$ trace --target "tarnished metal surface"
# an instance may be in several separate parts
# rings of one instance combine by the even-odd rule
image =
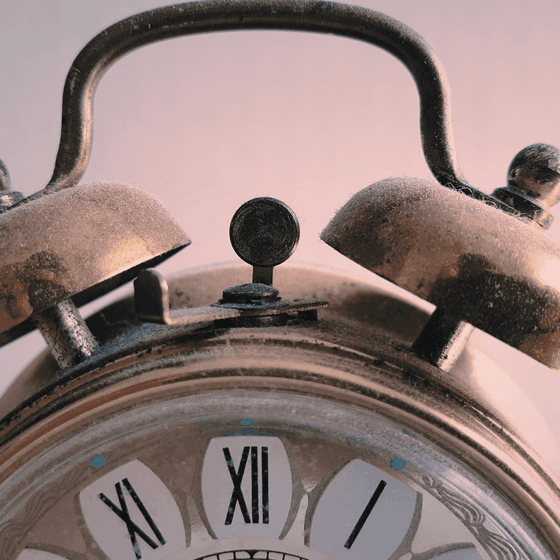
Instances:
[[[176,326],[181,325],[189,325],[226,319],[247,318],[258,318],[298,312],[306,312],[329,306],[327,301],[300,299],[296,301],[288,301],[277,298],[266,300],[262,298],[258,301],[245,301],[242,297],[235,301],[229,301],[225,298],[206,307],[187,308],[187,307],[170,309],[167,280],[155,270],[149,269],[141,272],[135,281],[135,307],[138,317],[144,321]],[[248,287],[253,294],[260,288],[270,287],[260,284],[244,284],[236,288]]]
[[[243,260],[253,266],[253,283],[273,285],[273,268],[284,262],[292,255],[298,244],[300,235],[300,227],[296,215],[291,208],[284,203],[276,199],[268,197],[259,197],[246,202],[235,213],[230,223],[229,235],[232,246],[238,256]]]
[[[11,187],[11,179],[7,167],[1,159],[0,161],[0,213],[4,212],[8,208],[24,198],[22,193],[17,191],[13,191]]]
[[[509,167],[507,175],[507,186],[495,190],[492,195],[522,213],[530,217],[538,224],[546,229],[551,225],[554,218],[547,210],[558,202],[560,195],[560,150],[553,146],[545,144],[533,144],[520,151],[514,158]]]
[[[298,396],[309,395],[319,399],[318,407],[332,401],[375,411],[428,438],[451,452],[517,505],[555,552],[560,552],[558,485],[553,473],[546,467],[512,422],[502,415],[496,416],[477,399],[474,385],[466,396],[436,369],[384,338],[378,340],[365,325],[340,329],[339,322],[327,320],[286,328],[242,329],[198,332],[198,336],[186,338],[180,329],[167,329],[145,334],[143,339],[127,337],[127,348],[121,351],[116,348],[103,359],[88,363],[68,372],[65,382],[59,381],[57,389],[45,391],[0,424],[0,455],[3,466],[2,477],[6,478],[25,462],[33,467],[35,457],[48,454],[52,446],[76,431],[125,410],[135,410],[149,402],[169,402],[185,394],[201,396],[216,391],[233,389],[266,392],[271,395],[284,391]],[[260,403],[266,403],[267,395],[262,395]]]
[[[139,267],[159,262],[190,243],[186,234],[162,206],[142,191],[115,184],[98,184],[61,191],[0,215],[0,332],[4,332],[25,320],[34,313],[43,311],[81,292],[81,303],[90,300],[136,276]]]
[[[265,197],[260,197],[244,203],[235,213],[230,224],[230,239],[233,249],[242,260],[256,267],[264,268],[276,266],[286,261],[293,253],[298,243],[300,235],[299,223],[295,214],[286,204],[276,199]]]
[[[520,151],[514,158],[508,170],[507,187],[494,190],[493,196],[507,204],[513,210],[519,213],[516,217],[537,227],[548,228],[554,219],[548,210],[551,206],[557,203],[560,191],[560,152],[556,147],[544,144],[534,144]],[[413,345],[413,351],[433,365],[447,371],[452,365],[454,356],[459,354],[465,341],[473,330],[472,325],[449,313],[457,313],[455,309],[446,306],[445,310],[438,307]],[[466,223],[465,227],[472,227],[470,223]],[[496,236],[503,233],[497,230]],[[532,302],[526,302],[529,306]]]
[[[554,146],[543,144],[534,144],[522,150],[515,156],[510,165],[507,174],[509,187],[539,202],[540,205],[547,209],[556,204],[560,197],[560,150]]]
[[[448,373],[461,354],[474,329],[470,323],[455,319],[444,312],[440,308],[436,308],[422,331],[413,344],[412,351],[422,359]]]
[[[427,181],[410,179],[389,179],[373,185],[356,194],[337,214],[322,234],[322,239],[350,259],[442,309],[446,314],[468,322],[551,367],[560,369],[560,247],[543,236],[541,232],[527,224],[468,197]]]
[[[10,176],[8,170],[6,166],[2,160],[0,160],[0,194],[4,195],[5,194],[11,191],[11,181]]]
[[[195,2],[159,8],[130,17],[106,29],[86,45],[74,62],[67,76],[63,97],[61,139],[53,175],[47,188],[31,196],[27,200],[76,184],[85,172],[91,152],[93,123],[93,101],[96,87],[106,69],[117,60],[136,48],[168,38],[215,31],[234,30],[269,29],[304,31],[333,34],[363,41],[387,50],[404,64],[415,79],[420,98],[422,143],[427,162],[434,175],[441,183],[460,188],[468,185],[461,172],[455,153],[452,137],[450,111],[444,75],[439,62],[430,47],[422,37],[402,23],[386,15],[359,7],[327,2],[284,0],[246,0],[235,2],[228,0],[215,0],[206,2]]]
[[[364,325],[378,336],[389,337],[394,343],[410,345],[418,334],[428,318],[428,312],[407,301],[403,300],[375,285],[341,275],[312,268],[284,265],[277,269],[275,283],[286,299],[315,298],[330,301],[329,309],[320,309],[320,314],[338,323],[340,331],[348,325],[360,328]],[[171,309],[208,307],[222,296],[224,287],[245,283],[251,281],[251,266],[240,264],[207,269],[173,277],[167,278]],[[135,309],[133,296],[114,303],[86,320],[87,324],[101,344],[101,355],[122,335],[129,339],[133,328],[142,326]],[[0,399],[0,417],[53,380],[59,367],[48,352],[17,377],[13,384]],[[464,353],[459,367],[469,371],[474,369],[468,362],[473,358]],[[167,328],[157,325],[143,325],[148,332]]]
[[[382,14],[357,7],[320,2],[295,2],[291,0],[274,0],[267,2],[245,0],[233,4],[222,0],[175,5],[143,13],[124,20],[108,28],[91,41],[78,56],[69,72],[64,92],[61,140],[52,179],[45,189],[16,204],[16,208],[49,194],[54,193],[76,184],[84,173],[90,156],[93,126],[93,101],[95,89],[105,70],[114,62],[127,53],[141,46],[172,37],[212,31],[254,29],[279,29],[329,33],[361,40],[385,49],[398,58],[413,75],[419,91],[421,108],[421,129],[424,152],[427,162],[439,182],[509,212],[524,212],[524,207],[513,208],[470,187],[462,175],[454,151],[451,134],[450,117],[445,82],[437,59],[425,41],[412,30],[397,21]],[[270,267],[254,263],[254,282],[272,283]],[[18,325],[24,317],[2,330]],[[528,211],[531,216],[532,206]]]
[[[225,287],[222,298],[207,307],[170,309],[168,284],[164,277],[154,269],[142,270],[134,282],[136,313],[141,320],[169,325],[188,325],[227,319],[243,319],[253,326],[274,316],[283,320],[296,311],[300,318],[320,308],[328,306],[328,301],[300,299],[292,301],[279,298],[279,291],[272,286],[273,268],[287,260],[293,252],[299,240],[299,224],[295,214],[284,202],[263,196],[244,203],[235,213],[230,223],[230,240],[235,251],[244,261],[253,266],[253,282]],[[264,274],[269,282],[261,283],[255,280],[255,276]],[[307,318],[316,318],[316,312]],[[260,272],[255,274],[255,268]]]
[[[36,324],[60,368],[67,369],[76,365],[92,355],[97,345],[93,336],[72,300],[65,300],[42,312],[35,314],[33,318]]]
[[[64,373],[56,380],[45,380],[50,358],[33,366],[10,392],[11,404],[18,406],[34,382],[39,393],[0,424],[0,437],[12,442],[0,449],[6,472],[45,450],[45,445],[109,414],[188,392],[198,395],[210,390],[227,388],[276,391],[283,390],[319,396],[322,402],[334,398],[375,409],[446,446],[519,505],[523,501],[524,512],[554,545],[558,531],[554,492],[558,492],[556,480],[531,445],[544,450],[552,466],[558,464],[546,426],[522,394],[512,400],[511,385],[507,392],[493,390],[510,383],[510,379],[470,344],[450,374],[443,374],[407,351],[429,314],[375,285],[308,268],[284,266],[277,270],[277,285],[287,297],[319,297],[331,300],[331,309],[321,310],[320,321],[278,328],[230,329],[206,328],[189,337],[186,328],[141,325],[135,316],[131,299],[118,302],[89,320],[94,333],[110,337],[96,357]],[[219,297],[224,285],[244,283],[251,278],[250,266],[235,266],[203,271],[169,279],[172,306],[203,306]],[[55,436],[46,443],[43,434],[55,425]],[[10,404],[5,397],[0,403],[0,410]],[[510,460],[511,468],[501,468]],[[537,445],[544,437],[545,447]]]

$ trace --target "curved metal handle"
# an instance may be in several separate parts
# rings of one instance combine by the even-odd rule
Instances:
[[[168,38],[214,31],[269,29],[328,33],[360,40],[384,49],[400,60],[410,71],[416,82],[420,98],[420,124],[424,154],[429,167],[439,182],[459,189],[470,186],[463,177],[455,155],[451,131],[451,122],[447,91],[440,63],[425,40],[404,24],[383,14],[359,7],[326,2],[287,0],[211,0],[170,6],[142,13],[123,20],[106,29],[89,42],[76,58],[67,76],[63,97],[61,138],[53,175],[47,187],[26,200],[77,184],[85,172],[91,152],[93,125],[93,100],[96,86],[109,66],[123,56],[138,47]]]

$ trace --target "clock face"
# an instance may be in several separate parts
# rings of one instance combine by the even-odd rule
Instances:
[[[553,558],[516,508],[479,475],[419,433],[372,410],[326,398],[274,388],[271,381],[269,388],[222,389],[143,403],[101,417],[48,445],[0,486],[0,557],[9,560],[203,560],[257,559],[262,560],[487,560]]]

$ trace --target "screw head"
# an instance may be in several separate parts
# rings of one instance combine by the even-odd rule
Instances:
[[[277,199],[266,197],[259,197],[251,200],[242,205],[233,216],[230,226],[230,238],[233,248],[239,257],[250,265],[263,268],[276,266],[288,259],[295,249],[299,240],[299,224],[295,213],[285,204]]]
[[[257,304],[273,302],[278,300],[279,291],[274,287],[258,283],[253,283],[234,286],[223,291],[223,297],[221,303],[248,304]]]

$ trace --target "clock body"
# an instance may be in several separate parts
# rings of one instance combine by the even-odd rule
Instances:
[[[551,367],[558,367],[558,249],[538,232],[553,220],[547,209],[560,197],[560,150],[538,143],[518,153],[508,173],[508,186],[488,195],[471,187],[462,174],[454,150],[446,85],[439,62],[421,36],[394,19],[359,7],[323,2],[209,0],[160,8],[122,20],[99,34],[79,53],[69,72],[63,96],[61,141],[52,177],[46,188],[26,198],[10,189],[8,172],[0,165],[1,345],[38,327],[55,358],[42,356],[18,378],[0,404],[0,559],[19,560],[550,560],[560,558],[559,440],[507,376],[469,342],[460,352],[475,325]],[[300,230],[294,213],[282,202],[266,197],[246,202],[235,215],[229,232],[235,251],[253,270],[227,266],[166,280],[151,268],[189,244],[190,239],[160,205],[122,184],[79,185],[92,152],[93,96],[105,68],[130,51],[163,39],[213,31],[256,29],[306,31],[357,39],[385,49],[402,62],[415,78],[420,98],[420,127],[425,160],[440,185],[406,178],[384,180],[354,196],[321,234],[327,244],[358,264],[433,304],[426,307],[413,299],[343,276],[305,268],[279,267],[296,247]],[[115,303],[84,321],[76,308],[135,278],[135,296]]]
[[[129,298],[111,305],[88,321],[97,338],[106,337],[102,354],[71,369],[45,385],[40,378],[54,368],[47,357],[24,374],[22,381],[36,385],[36,393],[16,405],[2,423],[0,537],[2,558],[18,560],[251,558],[290,559],[432,558],[449,559],[556,558],[558,538],[558,488],[554,476],[532,445],[531,430],[520,431],[521,414],[498,400],[490,385],[507,382],[507,376],[470,345],[449,374],[429,365],[410,352],[410,345],[428,317],[428,312],[373,285],[307,268],[279,267],[276,283],[288,297],[329,297],[332,307],[320,311],[318,321],[293,318],[274,324],[233,325],[227,321],[193,327],[170,327],[140,323]],[[214,292],[251,274],[245,266],[196,272],[169,280],[173,304],[206,305],[215,297]],[[17,384],[2,405],[8,408],[21,398]]]

